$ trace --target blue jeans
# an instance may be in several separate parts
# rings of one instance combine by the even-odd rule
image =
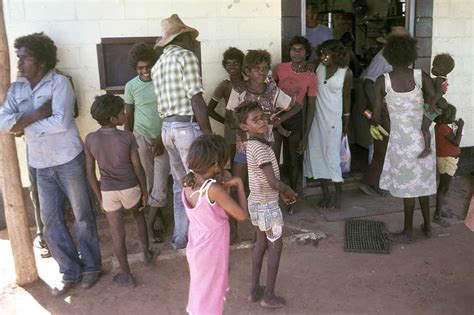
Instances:
[[[96,225],[89,189],[87,185],[85,167],[85,160],[84,153],[80,153],[73,160],[58,166],[37,169],[37,177],[42,221],[44,225],[44,236],[52,254],[59,265],[64,282],[76,282],[81,279],[83,273],[101,272],[101,256]],[[64,213],[64,205],[66,196],[69,199],[75,219],[75,234],[80,250],[79,254],[66,224]]]
[[[169,156],[171,172],[173,177],[173,194],[174,216],[174,228],[172,242],[172,246],[176,249],[185,248],[187,244],[188,222],[181,194],[182,188],[181,180],[189,171],[187,160],[189,149],[193,140],[202,134],[198,123],[168,122],[164,121],[162,128],[162,138],[164,146],[167,151]]]

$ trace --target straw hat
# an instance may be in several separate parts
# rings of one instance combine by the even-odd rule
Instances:
[[[195,29],[184,24],[177,14],[174,14],[167,18],[161,21],[161,29],[162,37],[156,41],[155,47],[163,47],[170,43],[171,41],[179,35],[184,33],[191,32],[192,34],[193,40],[196,39],[199,34],[198,30]]]
[[[391,28],[391,32],[382,36],[376,38],[376,41],[383,44],[386,44],[387,40],[387,37],[391,35],[404,35],[409,34],[408,30],[405,27],[401,26],[392,26]]]

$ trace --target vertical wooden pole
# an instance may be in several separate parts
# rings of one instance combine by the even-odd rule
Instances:
[[[0,163],[2,176],[0,177],[9,239],[11,244],[13,255],[16,274],[16,280],[19,285],[24,285],[32,282],[38,279],[38,275],[33,251],[31,235],[29,230],[26,210],[21,182],[20,172],[15,141],[13,134],[0,133]],[[5,26],[3,7],[3,1],[0,0],[0,102],[4,102],[10,82],[10,69],[8,43]]]

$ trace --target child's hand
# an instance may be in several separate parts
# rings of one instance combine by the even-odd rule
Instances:
[[[165,149],[163,144],[161,136],[160,136],[152,140],[152,151],[154,155],[155,156],[159,156],[164,153]]]
[[[286,186],[284,190],[282,191],[280,195],[283,200],[287,205],[292,204],[296,202],[297,195],[289,186],[285,185]]]
[[[147,204],[148,200],[148,194],[145,190],[143,193],[142,191],[141,199],[141,203],[138,210],[141,211],[143,211],[145,208]]]
[[[225,180],[224,180],[222,184],[225,189],[230,189],[233,187],[238,187],[239,185],[243,185],[242,180],[240,177],[231,177]]]
[[[435,113],[436,109],[436,106],[433,104],[432,104],[428,107],[427,112],[430,113]]]
[[[464,122],[462,118],[460,118],[456,121],[455,122],[458,127],[458,128],[462,128],[464,126]]]

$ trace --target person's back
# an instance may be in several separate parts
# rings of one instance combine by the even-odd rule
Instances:
[[[131,132],[114,128],[100,128],[100,129],[87,135],[85,142],[86,149],[92,154],[97,161],[99,167],[101,178],[101,191],[117,190],[121,190],[137,186],[137,180],[130,157],[130,153],[132,149],[136,149],[137,145],[133,135]]]

